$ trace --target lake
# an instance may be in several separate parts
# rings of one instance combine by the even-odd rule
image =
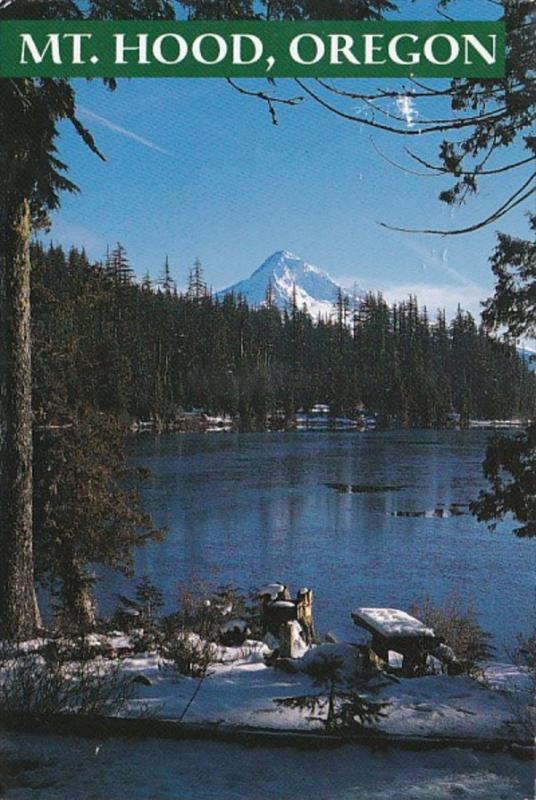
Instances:
[[[504,645],[513,645],[516,633],[528,631],[534,604],[534,542],[513,536],[511,523],[504,523],[495,534],[468,513],[467,504],[484,486],[481,465],[489,433],[480,431],[403,430],[360,433],[298,433],[141,435],[131,440],[131,463],[149,468],[152,474],[143,487],[143,503],[158,525],[168,528],[166,540],[137,551],[136,574],[147,574],[165,590],[170,610],[178,595],[177,584],[200,580],[216,584],[232,583],[247,588],[276,580],[290,585],[293,594],[302,585],[315,590],[315,620],[321,632],[332,630],[345,637],[356,633],[349,614],[355,606],[388,606],[406,609],[427,594],[438,602],[456,591],[473,600],[482,625],[492,633],[500,656]],[[116,575],[99,594],[100,609],[106,613],[114,609],[117,591],[128,591],[128,581]]]

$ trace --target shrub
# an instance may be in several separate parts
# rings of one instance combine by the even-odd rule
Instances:
[[[257,604],[252,603],[252,598],[241,590],[231,585],[221,587],[214,589],[200,583],[192,586],[180,587],[178,611],[165,618],[163,622],[165,627],[177,628],[194,632],[204,639],[217,643],[221,641],[222,630],[229,620],[238,619],[244,620],[248,629],[262,638],[260,634],[260,613]]]
[[[178,630],[165,638],[160,645],[160,655],[163,661],[162,668],[165,670],[170,668],[182,675],[192,677],[203,678],[207,676],[211,664],[215,661],[216,651],[214,644],[202,639],[190,631]]]
[[[135,599],[134,604],[140,614],[142,624],[147,625],[151,625],[155,624],[158,616],[164,606],[164,596],[162,590],[154,584],[148,576],[144,575],[136,585],[135,590]]]
[[[308,719],[321,722],[326,731],[331,733],[348,734],[362,730],[366,726],[370,726],[384,716],[385,703],[369,700],[357,691],[359,681],[345,679],[343,672],[344,662],[338,657],[323,657],[312,663],[309,673],[313,679],[313,686],[319,689],[319,693],[287,698],[279,698],[275,700],[277,705],[308,712]]]
[[[174,669],[179,674],[191,677],[205,677],[214,655],[214,647],[212,643],[217,637],[217,628],[219,613],[213,609],[209,600],[203,597],[201,593],[191,589],[183,588],[180,595],[180,606],[178,611],[163,620],[159,649],[159,653],[163,661],[163,669]]]
[[[183,587],[180,592],[179,610],[173,617],[175,624],[184,629],[192,631],[208,641],[216,642],[220,641],[221,629],[229,619],[237,618],[244,619],[250,629],[259,629],[259,624],[256,618],[257,612],[251,605],[249,597],[236,587],[229,585],[213,589],[200,585],[192,587]]]
[[[244,619],[248,622],[253,619],[253,612],[249,605],[248,597],[235,587],[224,586],[212,591],[200,585],[181,589],[179,610],[162,621],[159,642],[159,652],[163,660],[163,668],[172,668],[181,674],[193,677],[203,677],[207,675],[210,665],[217,659],[217,644],[221,641],[222,628],[229,619],[238,618]]]
[[[527,636],[518,635],[517,640],[517,645],[515,649],[507,652],[513,663],[519,667],[521,671],[528,676],[528,685],[526,691],[520,691],[519,687],[512,685],[509,695],[510,703],[513,714],[514,727],[522,732],[529,740],[533,740],[536,735],[536,630],[531,634]]]
[[[159,614],[164,606],[164,595],[161,589],[153,583],[148,576],[144,575],[136,584],[133,598],[119,594],[120,605],[115,614],[114,621],[120,627],[125,630],[136,628],[150,629],[156,626]]]
[[[474,671],[479,663],[486,660],[491,656],[493,649],[490,643],[490,635],[478,623],[476,611],[472,603],[464,601],[459,595],[454,594],[441,606],[435,604],[429,596],[425,596],[422,604],[414,603],[411,609],[411,613],[433,629],[438,637],[443,638],[446,645],[452,649],[465,671],[469,673]]]
[[[528,672],[533,676],[536,675],[536,630],[528,636],[518,635],[516,648],[512,651],[506,651],[515,664]]]
[[[103,659],[69,661],[61,648],[47,648],[41,652],[24,653],[5,650],[0,659],[2,678],[0,689],[0,709],[5,713],[40,714],[50,714],[70,712],[88,715],[113,714],[121,710],[134,694],[134,688],[130,679],[121,674],[119,665]]]

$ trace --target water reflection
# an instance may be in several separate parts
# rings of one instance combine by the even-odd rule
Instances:
[[[512,641],[517,630],[527,630],[534,592],[534,543],[514,537],[506,525],[500,534],[492,534],[467,513],[467,505],[484,485],[480,466],[488,434],[478,431],[399,431],[363,433],[227,434],[138,437],[132,441],[131,459],[153,471],[143,491],[144,502],[157,524],[169,528],[166,541],[140,550],[135,561],[137,574],[147,572],[166,589],[170,608],[174,601],[177,583],[195,579],[233,583],[245,587],[273,580],[314,587],[318,627],[352,635],[351,607],[381,605],[406,608],[427,593],[440,600],[456,588],[475,600],[483,623],[500,641]],[[124,579],[115,575],[106,591],[101,591],[100,606],[106,613],[114,607],[116,592],[126,590]]]

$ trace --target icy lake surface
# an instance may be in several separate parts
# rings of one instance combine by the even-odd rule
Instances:
[[[529,630],[534,601],[535,542],[514,537],[511,523],[505,523],[494,534],[468,514],[466,505],[484,485],[481,466],[488,434],[480,431],[412,431],[358,433],[200,434],[136,437],[131,444],[131,462],[148,467],[152,473],[143,490],[144,504],[158,525],[168,528],[167,540],[139,551],[136,560],[137,575],[147,573],[166,591],[170,610],[177,595],[177,584],[201,580],[214,585],[231,582],[245,588],[276,580],[289,584],[293,592],[303,585],[314,589],[316,621],[320,629],[350,636],[356,631],[349,614],[357,606],[382,606],[406,609],[427,593],[438,602],[455,591],[474,600],[482,625],[493,634],[500,657],[504,646],[512,644],[516,633]],[[128,582],[117,576],[100,599],[101,610],[111,612],[118,591],[128,591]]]

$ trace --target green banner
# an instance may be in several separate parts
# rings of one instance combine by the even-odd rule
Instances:
[[[238,22],[62,21],[20,21],[0,21],[0,77],[405,77],[500,77],[504,75],[505,41],[504,27],[501,23],[479,22],[282,22],[242,21]]]

